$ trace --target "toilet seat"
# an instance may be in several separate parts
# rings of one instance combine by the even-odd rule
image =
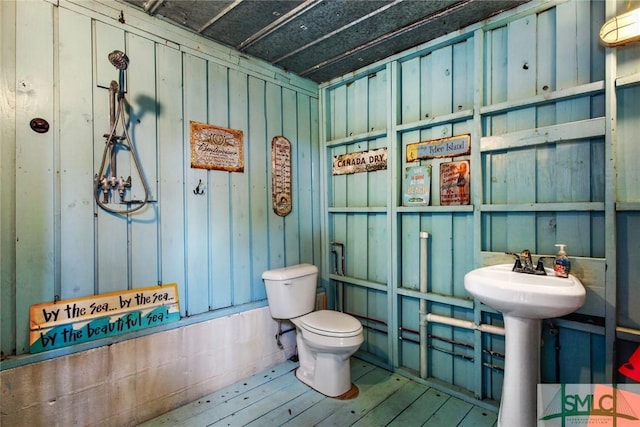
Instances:
[[[329,337],[342,338],[353,337],[362,333],[362,325],[357,319],[350,315],[336,311],[326,310],[319,310],[307,314],[299,318],[299,326],[308,331],[320,335]]]

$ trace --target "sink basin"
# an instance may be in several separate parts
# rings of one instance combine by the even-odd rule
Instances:
[[[472,295],[485,304],[505,314],[517,317],[533,319],[544,319],[558,317],[571,313],[583,305],[585,298],[585,289],[582,284],[575,276],[571,275],[567,278],[555,277],[553,269],[546,269],[547,275],[538,275],[512,272],[513,264],[499,264],[476,269],[466,274],[464,278],[465,289]]]
[[[505,360],[502,395],[498,417],[498,427],[536,427],[537,393],[536,388],[539,381],[540,335],[542,319],[557,317],[571,313],[581,307],[585,299],[585,289],[580,281],[572,274],[567,278],[556,277],[552,269],[545,269],[547,276],[512,272],[513,264],[501,264],[476,269],[466,274],[464,278],[465,289],[480,301],[503,313],[505,333]]]

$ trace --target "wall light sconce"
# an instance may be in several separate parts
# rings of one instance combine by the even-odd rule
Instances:
[[[638,8],[610,19],[604,23],[600,30],[600,41],[602,45],[609,47],[614,47],[619,46],[640,40],[640,8]]]

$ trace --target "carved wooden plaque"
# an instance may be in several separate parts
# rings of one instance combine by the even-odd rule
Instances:
[[[289,140],[282,136],[277,136],[272,139],[272,199],[273,209],[276,214],[280,216],[286,216],[291,212],[292,206],[291,164],[291,144]]]

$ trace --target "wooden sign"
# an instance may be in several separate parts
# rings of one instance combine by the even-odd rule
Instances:
[[[272,139],[272,151],[271,155],[272,167],[272,203],[274,212],[280,216],[286,216],[291,212],[292,206],[291,160],[291,144],[289,140],[282,136],[277,136]]]
[[[408,144],[406,148],[406,161],[411,162],[428,159],[465,155],[470,153],[470,134],[457,136]]]
[[[338,155],[333,157],[332,174],[334,175],[351,174],[356,173],[387,169],[387,148],[381,148],[379,149]]]
[[[33,305],[30,309],[30,352],[35,353],[117,335],[175,321],[180,319],[177,284],[149,287],[66,300]]]
[[[243,136],[243,131],[224,128],[202,123],[191,121],[191,167],[195,168],[215,170],[223,170],[231,172],[244,172]]]

